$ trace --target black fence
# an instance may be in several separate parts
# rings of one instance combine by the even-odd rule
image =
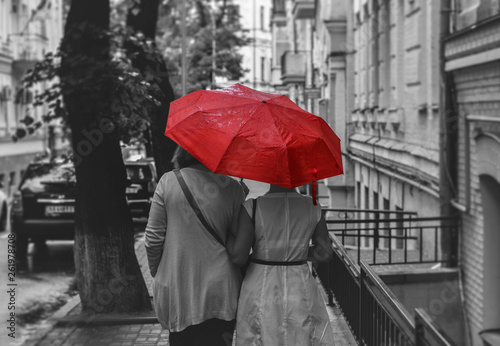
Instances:
[[[344,247],[335,237],[331,237],[333,245],[334,255],[331,261],[318,265],[316,273],[328,295],[329,303],[333,304],[334,297],[341,310],[353,334],[360,345],[373,346],[385,345],[390,346],[402,345],[431,346],[447,346],[451,345],[439,332],[425,313],[417,310],[415,320],[391,292],[369,265],[362,261],[357,265],[349,255]]]
[[[446,263],[451,261],[450,255],[452,249],[442,252],[441,238],[444,233],[457,234],[459,225],[456,218],[434,217],[419,218],[415,212],[380,210],[341,209],[323,209],[326,218],[329,230],[335,234],[346,249],[347,253],[358,263],[362,261],[372,265],[407,264]]]

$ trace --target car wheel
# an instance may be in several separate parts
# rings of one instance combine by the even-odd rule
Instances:
[[[48,253],[48,247],[46,243],[46,240],[41,238],[36,238],[33,240],[35,245],[35,250],[38,256],[39,255],[43,255]]]
[[[7,208],[5,204],[2,207],[2,209],[0,215],[0,231],[4,231],[6,229],[7,219]]]

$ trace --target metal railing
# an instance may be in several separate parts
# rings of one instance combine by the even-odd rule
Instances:
[[[405,264],[446,263],[451,259],[441,253],[440,245],[440,239],[443,232],[457,232],[458,226],[457,218],[435,217],[418,218],[415,212],[379,210],[339,209],[323,209],[329,230],[335,234],[346,248],[348,252],[358,263],[362,260],[369,264],[376,265]]]
[[[319,264],[315,271],[328,296],[329,304],[333,304],[334,297],[359,345],[374,346],[384,345],[395,346],[411,345],[420,346],[452,346],[449,342],[442,336],[425,313],[417,309],[415,320],[373,270],[369,265],[360,260],[359,266],[352,260],[342,245],[335,237],[331,235],[333,251],[333,258],[328,262]]]
[[[421,308],[417,308],[415,311],[416,333],[416,346],[434,346],[449,345],[448,341],[441,335],[435,326],[432,322],[432,318]]]
[[[360,264],[361,271],[360,282],[361,291],[360,296],[360,304],[363,311],[360,315],[362,329],[361,327],[360,339],[366,345],[413,345],[415,327],[413,322],[411,316],[389,289],[368,265],[362,262]]]

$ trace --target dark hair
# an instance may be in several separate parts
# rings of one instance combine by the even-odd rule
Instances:
[[[176,169],[180,169],[189,166],[200,163],[197,159],[193,157],[190,153],[180,146],[178,146],[174,153],[173,157],[171,161]]]

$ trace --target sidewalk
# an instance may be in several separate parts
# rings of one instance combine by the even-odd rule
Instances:
[[[84,325],[76,319],[80,306],[79,297],[76,296],[50,318],[46,327],[24,342],[22,346],[112,346],[155,345],[168,345],[168,331],[162,331],[153,313],[133,317],[113,316],[106,318],[94,319],[89,325]],[[357,345],[342,315],[337,307],[327,307],[334,332],[336,342],[335,346]],[[152,297],[151,288],[152,278],[149,273],[145,249],[141,238],[136,244],[136,254],[149,291]]]

